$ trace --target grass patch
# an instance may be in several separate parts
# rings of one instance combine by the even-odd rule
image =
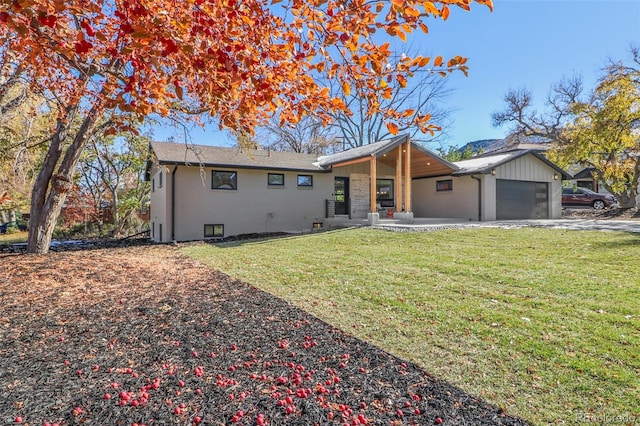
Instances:
[[[10,233],[0,234],[0,245],[4,245],[23,242],[27,242],[28,232],[18,231],[20,232]]]
[[[540,424],[554,422],[578,423],[576,418],[584,413],[609,416],[630,415],[640,416],[640,312],[637,305],[640,298],[640,236],[625,233],[573,231],[546,229],[475,229],[420,233],[393,233],[369,229],[357,229],[246,243],[190,246],[183,252],[227,273],[292,302],[328,322],[404,358],[412,360],[434,374],[468,391],[506,408],[508,412]]]

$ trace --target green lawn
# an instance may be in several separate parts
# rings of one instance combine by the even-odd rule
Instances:
[[[240,244],[229,243],[216,246],[202,244],[184,249],[185,253],[293,303],[328,322],[397,355],[416,362],[431,373],[537,424],[554,422],[572,424],[585,412],[602,416],[640,415],[640,235],[609,232],[568,231],[532,228],[455,230],[423,233],[397,233],[368,229],[345,230]]]
[[[20,231],[21,232],[12,233],[0,234],[0,245],[17,243],[20,242],[26,242],[27,240],[28,233]]]

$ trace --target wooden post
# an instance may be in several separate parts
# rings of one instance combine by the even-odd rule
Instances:
[[[370,213],[377,213],[376,203],[377,194],[377,187],[376,183],[377,177],[377,165],[376,158],[375,154],[372,154],[370,160]]]
[[[404,196],[405,204],[405,212],[412,212],[411,197],[412,184],[411,177],[411,143],[409,139],[406,143],[406,163],[405,172],[406,170],[405,179],[405,198]]]
[[[396,171],[395,194],[396,203],[395,205],[395,209],[397,212],[402,211],[402,198],[403,200],[402,193],[402,145],[399,145],[397,149]]]

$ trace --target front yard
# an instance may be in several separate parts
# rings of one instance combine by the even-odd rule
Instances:
[[[537,424],[556,423],[575,424],[591,415],[593,420],[621,416],[629,422],[640,417],[640,311],[637,304],[640,299],[640,236],[626,233],[569,231],[546,229],[492,229],[456,230],[425,233],[393,233],[368,229],[338,231],[249,243],[203,244],[187,247],[184,252],[214,267],[294,303],[326,321],[399,356],[411,360],[437,376]]]

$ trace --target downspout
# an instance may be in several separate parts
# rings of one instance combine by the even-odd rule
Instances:
[[[470,175],[471,178],[478,181],[478,222],[482,221],[482,180],[474,175]]]
[[[177,170],[178,166],[174,164],[174,168],[171,175],[171,240],[175,242],[175,177]]]

